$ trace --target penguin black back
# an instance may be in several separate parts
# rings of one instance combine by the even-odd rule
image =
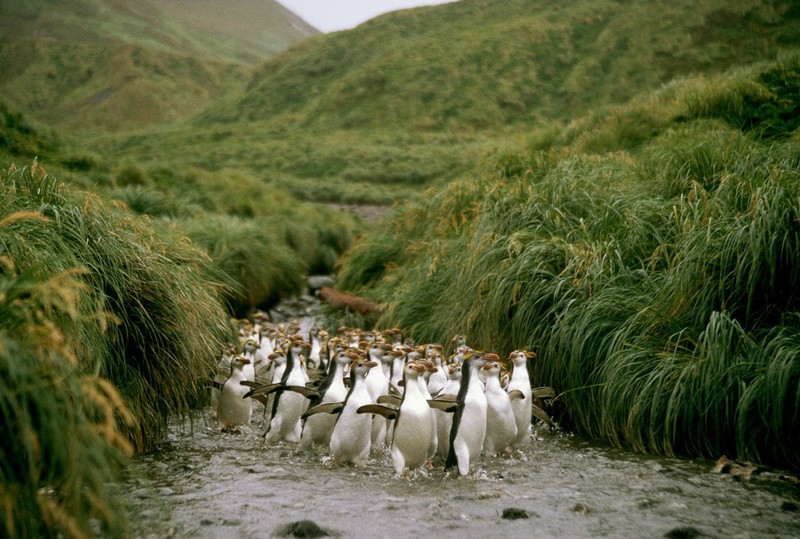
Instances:
[[[286,354],[286,365],[281,377],[280,384],[282,385],[286,385],[291,371],[294,367],[295,360],[292,351],[292,347],[290,346]],[[280,399],[285,390],[282,389],[277,389],[272,403],[272,407],[269,420],[267,423],[267,428],[264,435],[269,433],[271,426],[271,421],[275,416],[279,405]]]
[[[447,458],[445,464],[445,470],[449,470],[458,466],[457,458],[454,447],[465,404],[466,395],[470,384],[472,358],[468,358],[463,361],[462,368],[462,376],[457,397],[457,406],[454,415],[449,437],[449,446]]]

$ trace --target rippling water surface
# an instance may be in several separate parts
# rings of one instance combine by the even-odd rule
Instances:
[[[570,435],[539,428],[526,448],[509,457],[481,458],[467,477],[447,476],[439,463],[434,469],[405,478],[395,476],[388,453],[376,452],[364,467],[331,465],[323,453],[313,453],[287,443],[264,447],[261,416],[239,434],[221,434],[208,410],[174,424],[167,441],[156,452],[136,457],[130,478],[119,486],[133,510],[134,534],[138,537],[270,537],[287,532],[289,524],[309,519],[332,536],[349,537],[694,537],[701,533],[711,537],[800,537],[800,491],[794,481],[776,472],[765,472],[745,480],[729,474],[710,473],[714,462],[647,457],[593,444]]]

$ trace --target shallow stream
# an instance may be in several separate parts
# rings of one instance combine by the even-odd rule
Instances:
[[[772,470],[753,474],[713,473],[714,461],[652,457],[606,447],[539,424],[528,446],[508,457],[479,458],[466,478],[445,474],[440,462],[430,471],[420,470],[408,478],[396,477],[388,451],[374,451],[366,466],[331,465],[324,452],[312,453],[287,442],[265,448],[262,434],[265,428],[259,404],[252,424],[237,434],[221,433],[208,408],[173,423],[167,440],[156,451],[135,457],[129,478],[117,486],[131,508],[134,537],[253,538],[280,536],[306,537],[333,536],[359,538],[452,537],[493,537],[577,538],[586,537],[641,538],[657,537],[778,538],[800,537],[800,487],[795,477]],[[301,316],[305,332],[310,324],[313,300],[294,308],[292,316]]]
[[[222,434],[207,411],[174,425],[168,439],[157,451],[135,458],[132,476],[120,486],[132,508],[135,537],[230,537],[315,536],[315,527],[294,527],[290,524],[310,519],[330,536],[351,537],[698,537],[800,537],[800,491],[794,481],[775,472],[766,472],[744,479],[737,475],[712,473],[713,462],[649,457],[603,447],[567,434],[539,428],[528,446],[510,457],[480,458],[469,477],[447,476],[440,467],[405,478],[396,477],[388,454],[377,452],[364,467],[331,465],[323,453],[315,454],[286,443],[264,448],[261,417],[239,434]]]

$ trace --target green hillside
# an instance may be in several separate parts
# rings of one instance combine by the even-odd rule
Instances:
[[[681,0],[667,4],[647,0],[617,1],[580,0],[554,3],[544,0],[463,0],[456,3],[388,14],[349,31],[309,40],[264,65],[242,98],[213,107],[201,121],[232,122],[282,117],[295,125],[331,128],[480,129],[575,117],[600,104],[623,103],[635,95],[689,73],[716,72],[734,65],[771,57],[781,48],[800,45],[800,10],[797,3],[784,0],[745,0],[740,2]]]
[[[387,204],[480,170],[530,126],[562,125],[587,112],[625,102],[633,96],[694,73],[715,74],[734,64],[774,58],[779,50],[800,44],[800,12],[794,3],[772,0],[753,0],[738,3],[682,1],[669,6],[651,1],[607,2],[580,0],[556,5],[546,1],[464,1],[386,14],[349,31],[310,38],[262,65],[245,91],[230,93],[199,115],[178,125],[90,141],[97,150],[115,160],[136,160],[146,167],[197,168],[214,171],[246,170],[269,186],[279,186],[306,200]]]
[[[640,451],[717,458],[721,455],[800,470],[800,293],[800,52],[771,63],[761,62],[718,75],[675,82],[614,109],[578,118],[565,129],[530,133],[527,144],[497,160],[494,173],[452,184],[400,209],[353,247],[342,261],[338,285],[386,305],[377,327],[402,327],[417,342],[439,341],[454,334],[466,334],[473,348],[506,354],[515,349],[536,350],[535,384],[558,388],[557,413],[562,423],[583,434]]]
[[[251,66],[278,53],[318,32],[273,1],[238,0],[222,4],[218,1],[186,2],[134,2],[126,0],[26,0],[21,2],[4,2],[0,9],[0,65],[4,74],[0,89],[7,101],[36,120],[48,125],[75,132],[107,132],[134,129],[184,118],[241,85],[247,80]]]

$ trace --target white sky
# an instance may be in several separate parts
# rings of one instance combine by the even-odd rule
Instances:
[[[348,29],[352,28],[380,14],[401,9],[452,2],[457,0],[276,0],[322,32],[329,32]]]

